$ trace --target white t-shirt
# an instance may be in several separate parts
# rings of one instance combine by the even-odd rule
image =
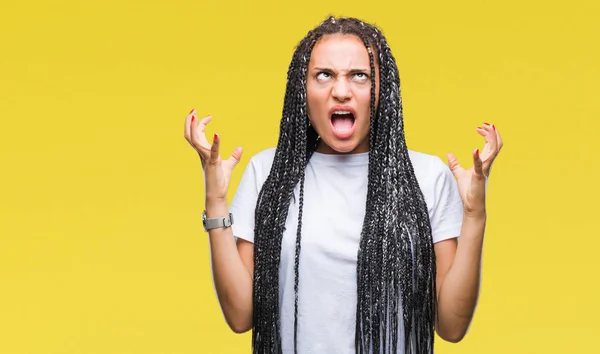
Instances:
[[[301,248],[299,267],[298,322],[298,353],[354,353],[357,293],[356,276],[357,254],[365,211],[368,180],[368,153],[345,155],[324,154],[315,152],[307,165],[305,177]],[[408,150],[415,172],[426,201],[431,221],[433,243],[460,236],[463,208],[456,182],[450,170],[438,157]],[[283,237],[279,273],[279,293],[283,354],[293,353],[294,343],[294,266],[299,200],[299,184],[292,198]],[[234,217],[233,232],[235,237],[254,242],[254,212],[258,194],[270,171],[275,151],[272,147],[253,156],[247,166],[232,202],[230,209]],[[403,349],[403,338],[399,339],[399,349]]]

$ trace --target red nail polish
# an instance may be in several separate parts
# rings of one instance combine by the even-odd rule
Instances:
[[[475,152],[476,155],[479,155],[479,149],[477,148]]]
[[[191,121],[194,122],[195,122],[195,115],[193,115]]]
[[[492,125],[493,129],[496,130],[495,125]]]
[[[219,136],[216,132],[214,135],[214,140],[218,140],[219,138]]]

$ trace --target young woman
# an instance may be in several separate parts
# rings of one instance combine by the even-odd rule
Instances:
[[[456,342],[464,338],[474,313],[479,291],[482,249],[486,219],[486,184],[492,163],[503,145],[496,127],[487,123],[475,129],[487,141],[482,151],[476,150],[472,153],[474,168],[463,169],[452,154],[448,155],[449,169],[438,157],[408,150],[405,140],[398,69],[385,37],[376,27],[356,19],[331,17],[309,32],[297,47],[290,64],[278,145],[252,157],[229,208],[226,198],[231,172],[241,159],[242,149],[238,147],[226,161],[219,157],[220,138],[217,134],[210,145],[203,132],[211,117],[198,120],[193,109],[185,121],[185,137],[200,155],[205,177],[206,210],[203,216],[209,235],[216,292],[227,323],[237,333],[253,330],[254,353],[433,353],[434,329],[444,340]]]

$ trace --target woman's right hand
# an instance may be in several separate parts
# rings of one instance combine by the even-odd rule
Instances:
[[[199,154],[205,178],[205,195],[207,203],[212,202],[226,202],[227,198],[227,193],[231,175],[233,168],[239,163],[242,153],[242,147],[236,147],[231,156],[226,160],[222,160],[219,155],[220,139],[218,134],[214,134],[212,146],[208,141],[204,131],[207,124],[212,120],[212,116],[208,116],[198,121],[195,110],[192,110],[188,115],[185,122],[184,134],[185,138],[196,151]]]

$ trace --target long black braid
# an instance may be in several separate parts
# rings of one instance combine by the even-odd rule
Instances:
[[[279,268],[282,239],[291,199],[296,186],[300,186],[299,210],[295,260],[295,314],[294,333],[297,334],[298,288],[298,268],[300,252],[305,168],[319,141],[318,134],[310,124],[307,111],[306,90],[307,69],[313,47],[323,35],[339,33],[354,35],[363,41],[369,53],[371,73],[370,147],[366,212],[359,246],[357,266],[357,300],[355,344],[357,353],[396,353],[399,330],[398,314],[401,310],[404,327],[404,348],[406,353],[432,353],[436,307],[435,256],[427,207],[410,161],[405,139],[398,68],[384,35],[374,26],[353,18],[329,18],[313,30],[298,44],[289,67],[279,137],[272,168],[259,194],[255,212],[253,311],[253,353],[282,353],[280,330],[279,287]],[[380,75],[379,105],[375,108],[375,59],[379,65]]]

